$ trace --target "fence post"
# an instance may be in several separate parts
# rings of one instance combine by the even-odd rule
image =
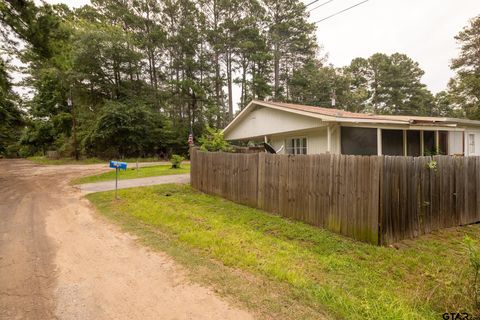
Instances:
[[[264,152],[260,152],[259,154],[258,152],[258,157],[257,190],[257,207],[261,209],[264,209],[265,205],[265,169],[266,155]]]
[[[192,187],[196,187],[194,173],[195,175],[196,169],[195,171],[195,166],[194,151],[195,153],[194,147],[190,146],[189,148],[190,164],[190,183]]]

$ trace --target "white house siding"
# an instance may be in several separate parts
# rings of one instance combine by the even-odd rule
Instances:
[[[269,142],[276,151],[279,151],[282,147],[283,145],[283,149],[279,152],[277,153],[281,154],[285,154],[285,148],[284,143],[285,141],[283,136],[275,136],[270,139]]]
[[[252,137],[259,137],[267,135],[282,134],[287,132],[310,129],[320,127],[326,125],[319,119],[305,116],[283,111],[262,107],[258,107],[256,109],[247,115],[234,127],[224,136],[228,140],[237,140],[248,139]]]
[[[448,134],[448,151],[449,155],[463,155],[463,143],[464,143],[463,139],[464,135],[463,132],[457,131],[450,131]]]
[[[280,154],[286,154],[285,145],[287,139],[297,138],[301,138],[305,137],[307,140],[307,154],[321,154],[327,152],[327,127],[323,127],[315,130],[304,133],[298,133],[286,134],[271,136],[268,142],[273,146],[275,150],[280,150],[284,146]],[[340,132],[339,128],[333,128],[332,131],[331,153],[340,153]]]

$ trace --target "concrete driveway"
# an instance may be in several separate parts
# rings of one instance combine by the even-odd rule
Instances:
[[[190,182],[190,174],[186,174],[161,176],[132,179],[118,180],[118,189],[123,189],[137,187],[156,185],[163,184],[169,184],[174,183],[185,184]],[[86,194],[90,193],[108,191],[115,190],[115,180],[110,181],[106,181],[102,182],[92,183],[77,185],[76,187]]]

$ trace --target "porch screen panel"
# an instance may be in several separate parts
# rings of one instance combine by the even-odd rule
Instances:
[[[396,156],[403,156],[403,130],[392,130],[382,129],[382,151],[383,155]]]
[[[452,132],[448,132],[448,154],[451,155],[464,155],[464,134],[463,132],[459,132],[451,131]]]
[[[439,131],[439,154],[445,155],[449,154],[448,145],[448,132],[446,131]]]
[[[377,155],[377,129],[367,128],[341,127],[341,153],[348,155]]]
[[[433,155],[436,153],[435,140],[435,132],[433,131],[425,131],[423,132],[424,138],[424,155],[426,156]]]
[[[420,131],[409,130],[408,132],[407,130],[407,155],[410,156],[417,157],[421,155],[421,150]]]

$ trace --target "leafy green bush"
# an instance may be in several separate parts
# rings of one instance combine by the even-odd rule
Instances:
[[[21,148],[19,144],[10,144],[12,145],[7,145],[4,152],[4,156],[8,158],[15,158],[20,157],[20,148]]]
[[[183,160],[184,162],[184,157],[183,157],[179,155],[172,155],[170,159],[170,161],[172,164],[172,168],[177,169],[181,168],[181,164]]]
[[[222,131],[207,127],[206,132],[199,138],[200,148],[203,151],[218,152],[216,151],[230,152],[233,150],[228,141],[225,140]]]
[[[474,306],[475,308],[480,309],[480,243],[467,236],[465,239],[466,246],[472,271],[472,281],[470,282],[472,287],[472,294]]]
[[[161,140],[159,136],[154,134],[158,128],[162,126],[158,113],[153,112],[143,104],[135,102],[127,102],[123,103],[114,101],[108,101],[98,113],[95,121],[86,135],[83,142],[86,151],[88,155],[92,155],[99,156],[103,158],[117,158],[130,157],[142,155],[144,150],[150,150],[154,149],[155,139]]]

